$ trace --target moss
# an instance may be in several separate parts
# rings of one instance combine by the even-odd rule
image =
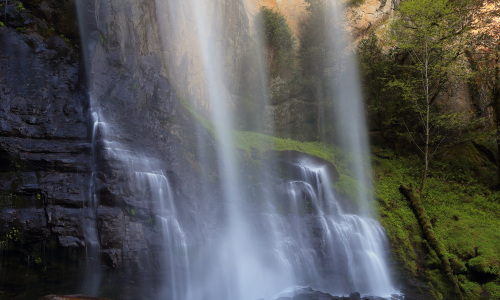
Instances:
[[[483,294],[484,292],[487,296],[488,294],[492,297],[489,298],[492,300],[500,300],[500,283],[498,282],[490,282],[484,285],[483,286]]]
[[[495,278],[500,275],[498,262],[495,258],[491,257],[486,257],[482,255],[471,259],[467,263],[470,270],[475,273],[485,276],[490,276]]]
[[[247,131],[232,131],[236,148],[245,153],[246,158],[258,159],[266,152],[271,150],[282,151],[296,151],[314,156],[325,160],[331,163],[338,169],[340,168],[345,174],[351,176],[348,172],[350,162],[353,158],[347,155],[338,147],[318,142],[302,142],[286,138],[279,138],[255,132]],[[180,101],[183,107],[216,139],[217,138],[213,123],[204,117],[195,110],[187,100],[181,98]]]
[[[468,270],[464,262],[457,257],[457,256],[452,254],[450,257],[450,264],[454,274],[462,274],[467,272]]]
[[[334,189],[338,192],[344,195],[345,195],[351,199],[358,199],[359,191],[361,189],[367,188],[363,187],[362,187],[361,183],[352,177],[347,175],[343,173],[341,173],[338,179],[334,184]]]
[[[476,175],[483,168],[490,168],[494,171],[494,165],[483,157],[481,153],[470,147],[463,147],[463,152],[456,150],[454,155],[449,154],[446,158],[434,164],[427,183],[427,189],[421,196],[422,206],[426,213],[435,236],[442,244],[451,268],[459,283],[464,297],[468,299],[480,299],[485,292],[494,295],[498,282],[497,272],[500,258],[500,200],[500,193],[489,189],[489,182]],[[429,248],[419,224],[408,203],[397,191],[401,183],[418,187],[420,163],[417,156],[398,157],[394,155],[378,155],[373,156],[376,199],[382,225],[386,228],[392,251],[400,276],[426,282],[435,298],[452,299],[451,293],[452,289],[443,274],[441,265],[436,255]],[[461,164],[461,158],[470,162]],[[482,163],[481,168],[474,163]],[[450,164],[451,159],[457,160]],[[471,266],[477,270],[471,270]]]

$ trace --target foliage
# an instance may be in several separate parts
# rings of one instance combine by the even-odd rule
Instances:
[[[372,33],[367,37],[361,40],[357,47],[357,52],[359,59],[362,83],[367,112],[373,126],[377,129],[381,136],[385,145],[392,147],[401,147],[405,142],[406,129],[404,125],[405,121],[411,123],[418,122],[412,117],[414,116],[411,105],[405,100],[410,93],[405,85],[397,78],[402,78],[405,71],[404,67],[392,55],[387,53],[382,49],[381,42],[376,35]]]
[[[476,1],[424,0],[409,0],[402,3],[398,9],[398,17],[391,25],[390,37],[395,44],[395,52],[406,57],[404,66],[407,71],[403,79],[395,78],[390,85],[400,87],[403,92],[404,100],[410,103],[418,121],[412,126],[404,122],[410,139],[423,156],[424,168],[421,184],[419,190],[421,194],[427,178],[429,163],[433,156],[446,140],[456,140],[448,137],[460,132],[460,127],[464,127],[467,120],[466,118],[457,118],[462,121],[455,125],[449,121],[456,119],[443,117],[436,100],[441,93],[446,90],[450,77],[459,77],[466,72],[459,63],[459,59],[462,53],[461,43],[470,29],[470,12],[466,9],[473,6]]]
[[[348,6],[357,7],[363,4],[364,4],[365,0],[347,0],[346,5]]]
[[[339,64],[343,62],[337,59],[344,56],[335,53],[332,44],[331,30],[329,22],[333,19],[327,15],[327,2],[324,0],[306,0],[307,3],[308,17],[302,21],[299,28],[300,46],[298,50],[300,77],[297,81],[298,90],[297,95],[300,99],[307,103],[311,103],[311,116],[307,121],[309,126],[315,130],[311,135],[318,138],[325,134],[331,135],[335,130],[332,126],[331,117],[329,114],[333,108],[333,84],[335,81],[334,75],[338,73]]]
[[[17,10],[20,11],[20,12],[25,10],[25,9],[23,4],[20,0],[16,5]]]
[[[295,44],[295,40],[284,16],[280,12],[264,7],[262,7],[260,12],[263,23],[263,34],[267,51],[268,60],[268,64],[270,71],[270,79],[278,77],[286,78],[290,76],[294,64],[295,54],[294,48]]]

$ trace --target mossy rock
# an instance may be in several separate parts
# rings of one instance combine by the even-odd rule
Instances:
[[[483,299],[500,300],[500,283],[498,282],[490,282],[483,285],[483,289],[481,292],[481,299]]]
[[[449,259],[450,265],[455,275],[456,274],[463,274],[467,272],[468,270],[464,262],[461,261],[458,257],[454,256],[453,256]]]
[[[497,261],[491,258],[488,258],[484,256],[479,256],[469,260],[467,263],[469,270],[478,277],[480,277],[478,281],[482,281],[484,280],[489,281],[498,278],[500,274],[500,269]]]

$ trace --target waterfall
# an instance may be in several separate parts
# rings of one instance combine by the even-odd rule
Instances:
[[[156,211],[165,247],[164,251],[165,255],[163,264],[167,271],[163,285],[169,288],[160,293],[166,299],[186,299],[190,282],[189,266],[186,237],[184,232],[178,220],[174,200],[174,196],[167,177],[159,170],[158,173],[148,172],[135,172],[136,186],[136,195],[148,199],[148,202],[160,204]]]
[[[328,39],[328,47],[331,54],[328,58],[328,62],[335,71],[332,80],[331,90],[330,92],[335,100],[336,107],[326,111],[335,118],[329,121],[335,123],[339,131],[338,143],[353,155],[353,162],[351,166],[354,176],[360,183],[364,187],[372,187],[372,179],[370,173],[366,171],[371,165],[369,157],[368,144],[367,127],[364,113],[363,102],[357,64],[353,52],[349,48],[349,42],[343,27],[345,21],[342,13],[343,9],[343,5],[341,1],[326,1],[327,12],[326,12],[327,26],[331,29],[331,33]],[[366,191],[366,189],[361,188],[357,190],[356,198],[362,204],[361,209],[361,213],[369,215],[369,208],[372,198]]]
[[[99,151],[91,150],[97,167],[93,170],[86,236],[88,249],[105,257],[116,266],[128,265],[140,275],[149,272],[158,276],[155,283],[141,282],[142,286],[151,287],[152,298],[179,300],[202,299],[278,299],[305,287],[336,295],[346,295],[352,292],[387,297],[395,292],[387,265],[387,242],[383,228],[369,213],[371,179],[366,169],[369,165],[365,126],[354,58],[346,53],[346,43],[339,24],[339,7],[332,4],[331,17],[336,23],[332,25],[331,52],[340,55],[332,63],[339,72],[335,74],[332,94],[338,103],[335,111],[325,111],[326,116],[337,114],[330,122],[338,121],[342,133],[339,140],[345,151],[353,154],[352,174],[363,186],[356,197],[361,206],[359,211],[347,210],[344,203],[351,200],[336,194],[327,161],[317,164],[301,154],[293,159],[260,158],[261,165],[254,181],[248,182],[247,173],[254,172],[245,166],[245,155],[237,150],[235,134],[242,126],[242,118],[251,123],[245,126],[263,135],[273,129],[272,124],[262,124],[266,118],[237,114],[239,74],[237,63],[230,61],[243,46],[238,42],[249,44],[259,76],[252,84],[257,87],[255,111],[264,112],[269,101],[262,45],[249,27],[259,23],[245,12],[245,3],[238,1],[185,0],[154,0],[154,14],[141,15],[140,22],[157,24],[161,42],[152,45],[143,42],[144,35],[154,39],[154,34],[131,26],[129,16],[149,6],[126,1],[107,0],[95,3],[91,11],[96,21],[87,47],[95,49],[84,52],[87,67],[91,72],[89,89],[95,100],[91,102],[94,126],[93,144],[99,144]],[[176,123],[166,135],[158,123],[175,122],[169,119],[157,122],[162,117],[161,102],[170,95],[158,92],[160,84],[167,84],[166,76],[186,107],[200,121],[193,128],[195,149],[183,149],[196,159],[178,160],[191,163],[202,179],[175,176],[181,167],[155,139],[170,134],[181,140],[189,137],[176,137]],[[248,30],[227,41],[224,35],[240,25]],[[98,244],[99,235],[114,235],[114,243]],[[154,119],[146,125],[141,123],[141,117]],[[108,223],[116,232],[106,233]],[[138,95],[139,85],[147,96]],[[279,169],[284,166],[287,174],[280,174]],[[333,138],[323,134],[330,143]]]
[[[86,246],[86,266],[85,277],[83,283],[83,290],[89,291],[94,294],[97,292],[101,277],[99,270],[100,261],[99,254],[100,243],[96,224],[97,220],[97,196],[95,187],[96,161],[91,161],[91,173],[89,185],[89,200],[85,207],[84,228],[83,226]],[[99,120],[99,116],[96,112],[92,112],[91,115],[92,126],[91,135],[91,157],[95,159],[97,151],[97,143],[98,137],[105,129],[105,123]]]

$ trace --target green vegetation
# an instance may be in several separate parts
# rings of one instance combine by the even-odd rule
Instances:
[[[246,165],[249,169],[260,168],[262,163],[262,159],[267,155],[272,155],[274,151],[282,152],[289,151],[294,151],[317,157],[329,162],[338,173],[338,177],[334,185],[337,192],[357,201],[358,191],[361,188],[370,188],[364,187],[354,178],[350,165],[355,158],[347,153],[337,146],[320,142],[307,142],[299,141],[288,138],[280,138],[249,131],[233,131],[235,147],[238,152],[241,164]],[[193,107],[185,100],[181,98],[181,103],[186,110],[211,134],[213,138],[217,139],[214,128],[212,123],[195,111]],[[247,169],[247,178],[252,181],[252,172]],[[194,155],[191,154],[186,158],[194,164]],[[213,178],[208,179],[213,180]]]
[[[361,5],[364,4],[365,0],[347,0],[346,4],[349,6],[356,7]]]
[[[20,10],[20,12],[25,10],[23,3],[20,1],[18,3],[17,1],[16,7],[19,12]]]
[[[421,194],[425,185],[429,168],[429,163],[437,149],[442,145],[454,124],[450,120],[467,122],[466,118],[444,117],[447,112],[437,107],[437,100],[440,94],[449,87],[450,77],[462,77],[466,72],[459,60],[462,53],[461,48],[466,34],[471,28],[471,22],[463,20],[470,15],[468,1],[472,6],[472,1],[428,0],[408,0],[401,3],[397,10],[397,16],[391,24],[391,29],[389,35],[394,51],[401,55],[405,56],[404,62],[403,77],[395,77],[391,83],[399,87],[404,91],[402,100],[408,102],[414,113],[418,117],[412,128],[406,121],[405,124],[411,141],[422,154],[424,167],[421,184],[418,190]],[[458,121],[457,127],[462,127]]]
[[[469,38],[470,42],[465,51],[466,58],[471,74],[469,81],[471,93],[473,102],[476,108],[475,112],[477,117],[481,117],[486,109],[493,109],[497,131],[494,139],[496,144],[496,151],[500,153],[500,45],[500,9],[497,3],[491,0],[483,2],[491,9],[481,10],[477,13],[475,18],[476,22],[475,30]],[[500,158],[497,158],[497,186],[500,187]],[[485,108],[481,103],[487,103],[489,108]]]
[[[339,153],[342,151],[337,147],[317,142],[303,142],[287,138],[279,138],[267,135],[249,131],[234,131],[235,146],[248,154],[253,151],[257,151],[263,153],[271,150],[282,151],[296,151],[308,154],[328,161],[337,167],[340,162],[335,157],[335,153]],[[181,98],[181,103],[186,110],[194,116],[196,120],[216,138],[214,129],[212,123],[194,110],[194,108],[185,100]],[[349,159],[343,156],[346,161]]]
[[[382,225],[386,228],[398,269],[398,273],[405,278],[412,278],[425,284],[436,299],[457,299],[455,288],[443,270],[442,260],[448,261],[465,299],[480,299],[480,295],[484,290],[492,295],[491,299],[500,299],[499,289],[500,243],[500,193],[489,189],[489,180],[474,175],[479,172],[484,172],[479,165],[488,164],[494,175],[494,166],[470,145],[462,145],[462,151],[442,160],[430,169],[427,189],[420,195],[421,211],[427,215],[427,222],[420,224],[411,203],[397,191],[401,184],[418,188],[422,167],[417,156],[392,156],[388,158],[374,157],[376,197]],[[425,234],[423,228],[432,231],[433,238]],[[432,239],[441,246],[437,251]],[[470,160],[479,162],[478,166],[471,165]],[[457,164],[463,167],[456,168]]]
[[[263,35],[266,46],[268,59],[268,64],[271,78],[281,77],[285,78],[290,77],[293,67],[295,58],[295,54],[294,50],[295,42],[291,31],[284,16],[280,13],[274,10],[262,7],[260,12],[263,23]]]

